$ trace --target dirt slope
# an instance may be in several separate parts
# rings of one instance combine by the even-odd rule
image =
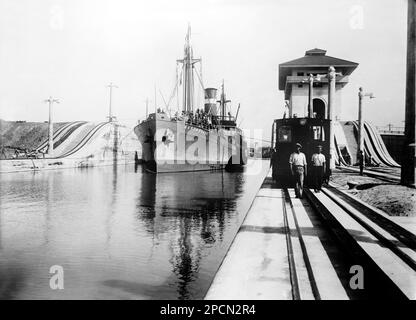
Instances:
[[[48,123],[36,122],[8,121],[0,120],[0,149],[3,147],[9,147],[21,149],[27,149],[31,150],[37,147],[40,143],[48,138]],[[54,123],[54,131],[58,129],[67,123]]]

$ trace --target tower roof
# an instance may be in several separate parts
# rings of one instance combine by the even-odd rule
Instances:
[[[306,51],[305,54],[305,56],[312,55],[324,55],[326,54],[326,50],[320,49],[318,48],[314,48],[316,49],[311,49]]]
[[[348,75],[352,73],[358,65],[358,63],[353,62],[329,56],[326,55],[326,50],[316,48],[305,51],[305,56],[300,58],[283,63],[279,65],[279,89],[284,91],[285,87],[286,77],[291,74],[293,70],[300,69],[305,70],[320,69],[326,71],[329,66],[334,66],[337,71],[342,72],[343,75]]]

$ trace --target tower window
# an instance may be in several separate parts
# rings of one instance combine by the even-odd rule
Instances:
[[[291,128],[286,126],[283,126],[278,128],[278,141],[281,142],[291,142],[292,140],[292,135]]]

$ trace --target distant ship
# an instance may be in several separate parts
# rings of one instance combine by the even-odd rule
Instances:
[[[201,59],[194,59],[190,39],[191,31],[189,26],[185,40],[184,57],[176,62],[182,65],[180,76],[176,76],[176,83],[174,91],[179,96],[179,87],[183,86],[182,110],[179,110],[179,101],[176,112],[172,111],[169,105],[165,105],[166,109],[157,108],[154,113],[149,114],[146,119],[133,128],[142,145],[142,164],[147,171],[154,172],[174,172],[212,170],[227,168],[232,169],[240,169],[246,162],[246,143],[244,139],[242,130],[238,127],[236,121],[238,116],[239,106],[235,117],[231,114],[224,88],[224,81],[221,85],[221,97],[217,102],[217,88],[203,88],[202,77],[195,68],[195,63],[201,63]],[[194,77],[195,73],[204,92],[205,100],[203,108],[194,108]]]

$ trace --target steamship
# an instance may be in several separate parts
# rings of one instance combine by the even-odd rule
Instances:
[[[177,60],[178,69],[174,91],[179,99],[179,91],[182,91],[182,106],[181,111],[178,104],[176,112],[169,107],[170,100],[164,109],[157,108],[133,129],[142,146],[142,163],[145,170],[155,173],[160,172],[172,172],[228,169],[232,170],[241,168],[246,162],[246,143],[242,131],[237,125],[239,106],[235,116],[232,115],[229,104],[231,100],[227,100],[223,82],[221,86],[220,97],[217,101],[217,88],[204,88],[202,81],[202,75],[195,69],[195,64],[201,63],[201,59],[194,59],[190,41],[191,31],[189,26],[185,40],[184,53],[183,59]],[[195,92],[195,75],[204,94],[205,100],[203,107],[199,108],[194,104]]]

